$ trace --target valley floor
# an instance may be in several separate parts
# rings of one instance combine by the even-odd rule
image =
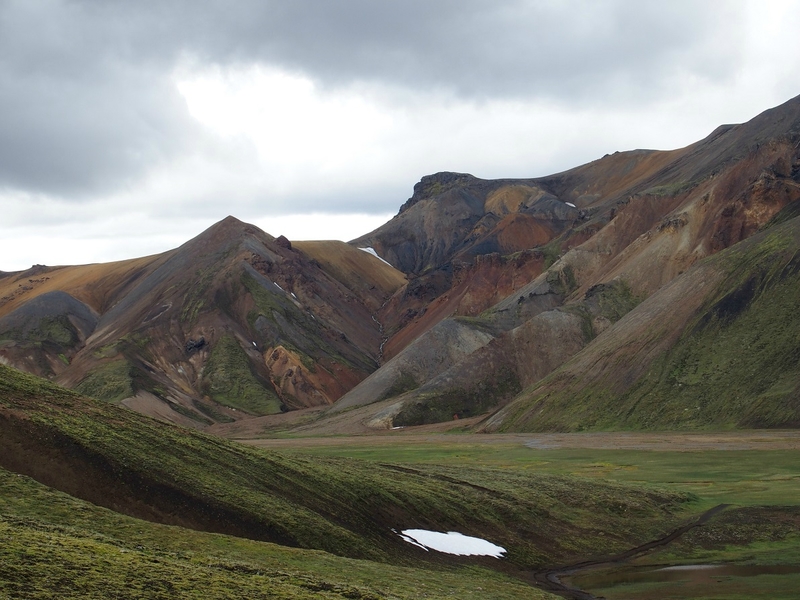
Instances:
[[[253,439],[241,441],[257,446],[308,455],[344,457],[412,466],[435,465],[498,468],[528,472],[562,474],[690,493],[699,499],[694,509],[710,510],[724,504],[705,524],[692,528],[671,542],[633,556],[575,569],[563,568],[559,576],[564,583],[589,592],[587,596],[575,591],[571,598],[605,597],[611,600],[634,599],[795,598],[800,582],[800,431],[684,432],[616,432],[524,434],[471,434],[447,433],[421,427],[368,436]],[[586,556],[586,560],[600,563],[610,557]]]
[[[533,449],[569,449],[682,451],[695,452],[709,450],[800,450],[800,430],[718,432],[663,432],[659,433],[635,432],[547,433],[525,434],[463,434],[442,432],[442,424],[390,431],[383,434],[355,436],[313,437],[247,438],[237,439],[244,443],[264,448],[302,448],[325,447],[350,448],[384,446],[403,446],[424,444],[459,447],[466,445],[509,447],[520,445]]]

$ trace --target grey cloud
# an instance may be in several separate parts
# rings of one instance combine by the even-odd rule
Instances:
[[[477,0],[406,0],[204,1],[113,1],[5,0],[0,7],[0,186],[78,197],[114,188],[195,145],[200,135],[168,78],[178,59],[187,53],[203,63],[227,64],[261,62],[303,72],[325,86],[342,86],[358,81],[417,90],[442,90],[474,100],[535,97],[594,104],[623,95],[632,103],[659,96],[676,67],[711,80],[731,77],[738,28],[736,3],[659,2],[586,0],[495,3]],[[731,42],[720,51],[716,32],[724,20]]]
[[[193,127],[179,99],[169,86],[155,78],[134,77],[98,82],[87,88],[53,80],[16,82],[16,93],[0,99],[0,180],[9,187],[33,187],[38,191],[67,196],[83,192],[98,191],[121,184],[143,172],[148,166],[186,147]]]
[[[107,19],[95,13],[94,7],[58,2],[12,2],[0,3],[0,186],[56,195],[66,199],[107,191],[135,179],[150,166],[188,148],[200,134],[169,77],[176,50],[156,61],[150,51],[141,51],[131,42],[137,29],[125,18]]]
[[[300,2],[273,2],[205,3],[208,12],[193,15],[192,20],[181,20],[177,12],[162,17],[175,23],[182,43],[208,60],[231,61],[261,60],[306,72],[321,81],[333,85],[365,80],[424,89],[441,88],[472,98],[543,96],[564,99],[584,99],[610,93],[622,81],[638,94],[647,95],[673,65],[709,79],[728,78],[733,72],[741,29],[737,3],[700,3],[687,1],[645,2],[638,0],[591,0],[486,2],[481,0],[406,0],[399,2],[305,0]],[[723,30],[728,43],[719,46],[718,32]],[[179,14],[194,13],[189,6]]]

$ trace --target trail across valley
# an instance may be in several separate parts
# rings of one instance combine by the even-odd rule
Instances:
[[[350,436],[243,439],[238,441],[264,448],[293,448],[335,446],[366,446],[389,445],[405,446],[416,443],[494,445],[520,444],[535,450],[574,448],[578,449],[678,451],[693,452],[710,450],[730,451],[739,450],[800,450],[800,431],[783,430],[779,431],[766,430],[725,433],[666,432],[662,433],[630,432],[556,433],[526,434],[467,434],[461,435],[444,433],[422,426],[372,435]]]

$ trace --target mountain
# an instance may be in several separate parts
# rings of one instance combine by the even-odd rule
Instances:
[[[729,355],[724,339],[743,343],[750,328],[766,331],[792,330],[790,298],[797,289],[791,272],[774,279],[779,264],[791,264],[800,195],[800,96],[741,125],[722,125],[704,139],[682,149],[618,152],[564,172],[538,178],[483,180],[468,174],[444,172],[423,177],[396,216],[376,230],[350,242],[290,242],[229,217],[172,252],[116,263],[67,267],[35,267],[22,273],[0,273],[0,360],[93,396],[174,422],[230,435],[246,420],[250,429],[300,427],[307,432],[350,432],[443,422],[495,413],[480,427],[507,430],[637,427],[797,426],[797,375],[790,364],[800,345],[792,336],[746,342],[769,350],[746,353],[724,368],[707,357]],[[742,307],[723,327],[712,305],[731,294]],[[704,365],[691,375],[678,356]],[[729,405],[709,400],[716,394],[739,397]],[[685,374],[674,380],[663,374],[665,367]],[[759,258],[765,253],[780,262],[766,264]]]
[[[604,428],[644,429],[725,428],[800,428],[800,228],[800,217],[795,216],[703,261],[653,294],[546,378],[528,388],[483,424],[484,431],[576,430]],[[796,203],[784,212],[798,214]]]
[[[192,426],[331,403],[377,367],[383,337],[374,313],[405,280],[405,276],[377,258],[341,242],[306,243],[295,247],[285,238],[275,238],[230,216],[175,250],[157,256],[111,264],[74,267],[39,267],[1,277],[0,354],[5,362],[52,379],[97,398],[120,402],[136,410]]]
[[[443,208],[431,211],[427,204],[451,205],[455,198],[475,197],[487,190],[485,200],[502,190],[538,189],[516,206],[523,215],[544,198],[547,205],[557,202],[574,204],[580,214],[570,223],[559,222],[560,233],[533,250],[543,257],[546,270],[479,314],[467,315],[454,306],[431,317],[416,340],[341,399],[333,408],[361,406],[352,416],[366,428],[421,424],[474,416],[511,401],[487,426],[510,431],[543,428],[642,427],[646,422],[612,418],[591,418],[583,411],[593,403],[595,389],[583,388],[582,404],[566,400],[575,389],[566,387],[550,421],[535,418],[536,383],[563,366],[576,354],[597,359],[607,353],[600,342],[615,338],[624,326],[611,327],[635,307],[681,277],[689,281],[692,266],[726,248],[735,247],[769,225],[773,217],[786,220],[780,235],[799,226],[791,217],[800,198],[800,97],[740,125],[720,127],[705,139],[683,149],[667,152],[641,150],[617,153],[557,175],[512,184],[506,181],[476,184],[472,178],[443,175],[422,181],[399,215],[374,232],[359,239],[395,261],[409,261],[399,240],[408,235],[407,224],[412,218],[423,221],[428,214],[437,224],[432,230],[444,230]],[[720,425],[796,426],[798,411],[790,406],[791,389],[799,380],[791,372],[781,379],[787,392],[772,399],[778,404],[790,402],[781,417],[755,413],[746,418],[740,409],[731,409],[723,419],[709,409],[695,420],[653,420],[649,427],[696,427]],[[460,240],[443,252],[430,235],[424,238],[422,258],[410,261],[423,271],[418,278],[433,278],[473,249],[462,218],[443,238]],[[684,296],[672,296],[658,323],[670,331],[668,347],[681,337],[685,322],[664,316],[685,314]],[[625,369],[648,361],[627,354],[617,362],[602,361],[605,378],[634,378],[639,374]],[[770,378],[749,363],[747,368],[766,388]],[[585,418],[571,421],[554,416],[560,409]],[[609,405],[618,401],[619,386],[606,391]],[[782,321],[769,310],[763,317],[780,329]],[[797,340],[788,342],[782,351],[796,355]],[[466,185],[469,192],[455,193],[457,185]],[[634,335],[647,336],[649,332],[640,330]]]

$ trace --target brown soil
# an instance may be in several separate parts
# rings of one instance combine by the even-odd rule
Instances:
[[[30,300],[44,293],[56,291],[64,291],[85,303],[101,314],[108,306],[109,299],[113,297],[155,263],[170,253],[163,254],[109,263],[58,267],[36,267],[20,273],[13,273],[0,277],[0,316],[4,316]]]

